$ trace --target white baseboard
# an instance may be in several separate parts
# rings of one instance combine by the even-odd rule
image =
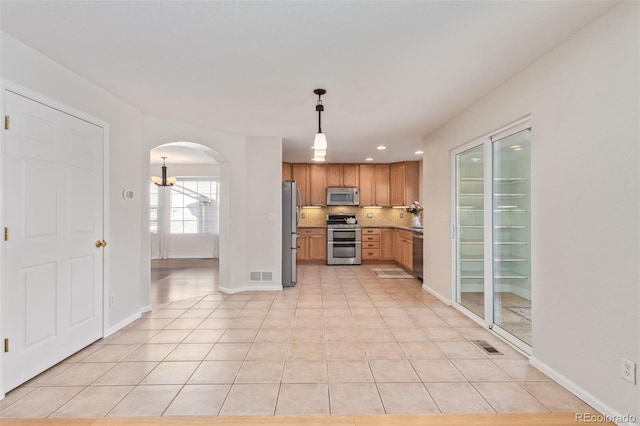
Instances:
[[[144,306],[140,308],[140,313],[143,314],[152,311],[152,305],[149,304],[149,305]]]
[[[138,312],[112,326],[108,329],[107,334],[104,336],[105,338],[116,332],[141,317],[141,314],[142,313]]]
[[[529,360],[531,365],[538,369],[589,405],[604,415],[607,420],[615,422],[619,426],[626,426],[637,425],[636,419],[634,422],[625,422],[624,419],[629,418],[633,419],[634,417],[628,414],[627,415],[621,414],[592,394],[532,355]]]
[[[452,304],[450,300],[441,295],[436,291],[425,284],[423,284],[422,288],[431,294],[442,302],[448,306],[451,306]]]
[[[280,284],[272,284],[258,285],[252,284],[245,287],[246,291],[282,291],[284,287]]]
[[[226,294],[235,294],[244,291],[244,288],[235,288],[231,289],[224,287],[220,286],[216,289],[219,291]]]
[[[248,291],[282,291],[283,289],[282,285],[278,284],[270,284],[268,285],[248,285],[243,287],[233,288],[222,287],[218,287],[218,290],[226,294],[234,294],[243,292]]]

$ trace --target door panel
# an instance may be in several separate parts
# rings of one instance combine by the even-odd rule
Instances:
[[[485,318],[484,239],[484,147],[480,145],[456,155],[455,161],[456,173],[455,217],[456,277],[457,302],[481,318]]]
[[[92,256],[86,256],[70,260],[70,295],[71,319],[70,326],[73,327],[95,317],[94,307],[92,302],[95,300],[94,287],[85,285],[88,279],[93,276],[94,261]]]
[[[494,324],[528,345],[532,346],[531,331],[531,263],[530,240],[530,130],[526,129],[493,142],[493,207],[494,215],[493,238],[493,267],[494,271],[493,286],[493,311]]]
[[[22,206],[24,214],[25,233],[25,237],[29,238],[42,237],[53,237],[56,232],[57,192],[55,179],[50,179],[51,176],[55,176],[56,172],[55,164],[51,162],[31,159],[21,159],[21,171],[24,188],[20,191],[24,194],[24,205]]]
[[[95,247],[95,242],[103,238],[103,128],[12,92],[5,91],[6,114],[11,117],[11,127],[5,133],[4,215],[9,232],[9,240],[4,243],[2,297],[2,311],[3,337],[9,339],[10,351],[4,354],[4,382],[2,388],[5,392],[26,381],[101,337],[103,314],[102,293],[103,249]]]
[[[25,314],[25,328],[24,333],[25,339],[25,349],[53,336],[56,334],[56,314],[55,305],[50,302],[56,299],[57,287],[57,276],[55,263],[44,263],[46,264],[37,265],[24,268],[21,272],[21,276],[20,287],[24,290],[20,292],[25,295],[18,303],[22,308]]]

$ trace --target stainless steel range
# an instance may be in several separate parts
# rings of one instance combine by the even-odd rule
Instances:
[[[354,214],[328,214],[326,217],[327,231],[327,265],[339,265],[343,264],[352,265],[357,265],[361,264],[361,227],[357,223],[357,216]]]

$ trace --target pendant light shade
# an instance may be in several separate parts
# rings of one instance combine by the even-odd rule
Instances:
[[[315,89],[314,92],[318,97],[316,106],[316,110],[318,113],[318,131],[315,136],[314,141],[313,147],[314,152],[313,161],[320,161],[322,162],[326,160],[327,148],[328,148],[326,136],[322,131],[321,126],[321,114],[324,109],[322,102],[321,96],[326,93],[326,89]]]
[[[321,132],[317,132],[315,136],[314,141],[314,146],[313,146],[315,150],[319,150],[321,149],[326,151],[327,147],[327,142],[325,134]]]
[[[167,177],[167,168],[165,162],[167,157],[161,157],[163,160],[163,164],[161,168],[162,172],[162,176],[152,176],[151,179],[152,182],[159,186],[172,186],[177,183],[177,177]]]

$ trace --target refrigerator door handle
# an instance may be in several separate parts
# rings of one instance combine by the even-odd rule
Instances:
[[[302,206],[301,199],[301,194],[298,188],[296,188],[297,195],[296,204],[296,228],[299,224],[300,220],[300,210]]]

